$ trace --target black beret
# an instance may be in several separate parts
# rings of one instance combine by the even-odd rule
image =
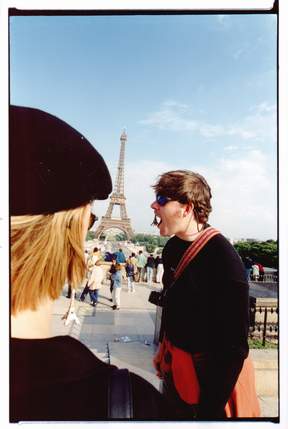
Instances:
[[[11,215],[22,215],[47,214],[78,207],[94,199],[105,200],[112,190],[111,176],[104,160],[94,147],[76,130],[59,118],[40,110],[32,108],[16,106],[10,106],[9,127],[9,141],[10,211]]]

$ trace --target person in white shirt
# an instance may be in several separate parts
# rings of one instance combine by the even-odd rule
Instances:
[[[98,301],[98,294],[99,290],[102,286],[102,282],[104,278],[104,271],[102,267],[101,266],[101,261],[97,260],[91,272],[91,274],[88,282],[89,292],[90,297],[92,302],[92,306],[96,306],[96,305]]]
[[[259,267],[258,265],[254,263],[252,266],[252,276],[253,280],[258,281],[259,277]]]

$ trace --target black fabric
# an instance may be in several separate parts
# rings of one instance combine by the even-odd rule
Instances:
[[[239,256],[227,239],[220,234],[212,238],[191,262],[168,292],[166,296],[167,304],[163,311],[161,330],[161,336],[165,332],[168,339],[176,346],[188,352],[193,353],[201,352],[204,357],[197,365],[198,375],[201,390],[200,411],[201,418],[222,418],[224,414],[224,407],[233,389],[236,382],[244,361],[248,354],[248,344],[247,340],[249,321],[248,313],[249,289],[243,264]],[[163,277],[164,289],[173,281],[173,274],[182,255],[191,243],[175,236],[167,242],[163,252],[164,273]]]
[[[90,143],[79,132],[63,121],[56,117],[37,109],[17,106],[10,106],[9,127],[10,209],[11,215],[22,215],[47,214],[78,207],[85,204],[94,199],[106,199],[112,190],[112,184],[110,174],[102,157]]]
[[[107,364],[96,358],[88,348],[78,341],[68,336],[59,336],[47,339],[12,339],[10,353],[11,358],[10,373],[10,422],[27,421],[86,421],[107,420],[108,412],[108,382],[111,373],[116,367]],[[133,373],[130,373],[133,398],[133,412],[135,420],[169,420],[174,418],[173,413],[159,392],[145,380]]]
[[[154,257],[150,256],[148,256],[146,264],[146,267],[154,268],[155,266],[155,262]]]
[[[133,399],[130,376],[130,373],[128,369],[116,369],[110,374],[110,379],[108,385],[108,419],[133,419]]]
[[[236,353],[229,351],[224,353],[217,350],[213,353],[205,353],[199,358],[194,361],[196,371],[199,383],[201,387],[199,404],[197,417],[200,419],[211,420],[222,419],[226,417],[225,410],[225,406],[229,399],[236,383],[239,375],[243,366],[244,360],[242,356]]]

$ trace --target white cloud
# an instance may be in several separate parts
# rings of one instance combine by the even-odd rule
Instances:
[[[276,238],[277,232],[276,169],[275,163],[259,150],[251,150],[236,159],[233,152],[217,160],[213,166],[195,165],[194,170],[205,176],[211,187],[213,196],[212,201],[213,211],[211,215],[211,224],[220,229],[224,235],[235,239],[240,238],[256,238],[265,240],[271,238]],[[153,213],[150,205],[154,197],[154,192],[151,187],[159,174],[174,169],[191,168],[190,160],[186,160],[188,165],[176,165],[160,162],[145,160],[141,160],[135,164],[127,163],[125,169],[126,173],[125,182],[125,195],[127,199],[127,210],[133,227],[136,232],[158,233],[158,230],[150,226],[153,219]],[[97,202],[98,214],[104,214],[108,206],[108,201],[104,202]]]
[[[151,126],[161,129],[175,131],[186,131],[201,135],[206,138],[214,138],[226,136],[237,136],[244,140],[255,139],[262,141],[268,138],[276,139],[276,105],[272,105],[265,101],[249,109],[249,113],[237,122],[229,124],[219,124],[201,120],[196,117],[192,110],[188,105],[170,101],[162,103],[159,110],[150,114],[147,119],[141,120],[139,124]]]
[[[251,106],[249,110],[253,112],[258,115],[264,114],[267,113],[271,113],[275,114],[276,112],[276,105],[274,104],[270,104],[266,101],[263,101],[263,102],[256,105]]]
[[[240,148],[238,146],[234,145],[229,145],[224,147],[224,151],[233,152],[231,151],[236,151]]]
[[[251,150],[239,158],[226,157],[219,160],[213,169],[202,168],[203,174],[207,179],[211,186],[213,196],[212,201],[213,211],[211,216],[211,220],[214,225],[218,227],[228,236],[232,238],[256,238],[263,239],[276,238],[277,232],[277,185],[276,162],[272,160],[262,152],[258,150]]]

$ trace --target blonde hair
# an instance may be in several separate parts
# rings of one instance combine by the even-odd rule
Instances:
[[[58,298],[66,280],[75,288],[83,280],[85,273],[84,242],[83,233],[83,220],[85,205],[74,209],[43,215],[11,216],[11,311],[13,315],[20,311],[28,309],[35,310],[42,299],[49,297],[54,300]]]

